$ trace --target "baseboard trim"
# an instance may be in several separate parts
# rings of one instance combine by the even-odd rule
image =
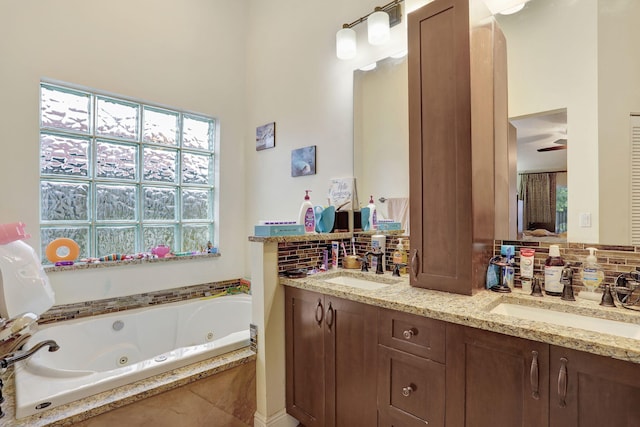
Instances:
[[[266,417],[258,412],[255,412],[254,417],[254,427],[295,427],[299,425],[299,421],[294,418],[285,412],[287,410],[283,410],[270,417]]]

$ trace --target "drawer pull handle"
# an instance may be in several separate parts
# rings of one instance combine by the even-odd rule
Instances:
[[[532,353],[532,359],[530,371],[530,379],[532,395],[533,399],[538,400],[540,396],[539,393],[539,376],[538,355],[538,351],[533,350]]]
[[[334,318],[334,310],[330,302],[329,305],[329,306],[326,312],[326,323],[330,331],[332,329]]]
[[[318,326],[320,326],[322,322],[324,316],[322,304],[320,300],[319,300],[316,307],[315,314],[315,319],[318,324]]]
[[[410,329],[403,331],[403,336],[406,340],[410,340],[411,339],[416,335],[417,335],[417,330],[414,328],[410,328]]]
[[[414,384],[410,384],[409,386],[403,387],[402,391],[402,395],[405,397],[409,397],[411,394],[411,393],[415,391],[415,389],[416,389]]]
[[[418,276],[419,266],[420,261],[418,255],[418,250],[416,249],[413,254],[412,258],[411,259],[411,264],[410,266],[412,275],[413,275],[414,280],[417,280]]]
[[[567,383],[567,365],[568,359],[563,357],[560,359],[561,365],[558,378],[558,388],[559,406],[563,408],[566,407]]]

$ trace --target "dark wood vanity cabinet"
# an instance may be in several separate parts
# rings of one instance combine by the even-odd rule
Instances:
[[[378,317],[378,427],[403,427],[424,426],[443,427],[445,422],[445,323],[415,315],[379,308]]]
[[[302,425],[309,427],[376,426],[376,393],[377,309],[372,306],[308,291],[287,287],[285,291],[286,363],[286,402],[287,412],[299,420]]]
[[[640,426],[640,364],[631,363],[579,351],[462,326],[447,325],[447,381],[446,404],[447,426],[458,427],[520,426],[543,427],[623,427]]]
[[[550,427],[625,427],[640,426],[640,364],[632,363],[560,347],[550,346],[550,398],[549,402]]]
[[[494,193],[494,143],[497,130],[507,133],[507,118],[506,101],[496,105],[496,100],[506,99],[506,73],[496,72],[499,67],[506,67],[506,56],[496,52],[505,50],[504,38],[490,15],[477,24],[470,17],[470,0],[435,0],[408,15],[409,146],[411,248],[410,257],[412,286],[464,294],[470,294],[484,286],[484,279],[493,244],[495,208]]]
[[[447,388],[446,399],[447,427],[475,427],[508,426],[536,427],[545,426],[548,418],[549,376],[549,346],[545,344],[462,326],[448,324],[447,329]]]

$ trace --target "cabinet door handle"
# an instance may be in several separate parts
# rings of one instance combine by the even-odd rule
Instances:
[[[414,392],[416,388],[414,384],[411,384],[407,386],[402,388],[402,394],[404,397],[408,397],[410,396],[412,392]]]
[[[333,324],[334,318],[334,310],[331,305],[331,303],[329,303],[329,306],[326,312],[326,323],[329,329],[331,329]]]
[[[324,313],[321,300],[318,300],[318,301],[315,312],[315,319],[319,326],[321,325],[324,315]]]
[[[413,336],[417,335],[417,330],[414,328],[410,328],[410,329],[403,331],[403,337],[407,340],[409,340],[413,338]]]
[[[539,376],[538,355],[538,351],[533,350],[532,353],[532,359],[530,371],[530,380],[531,386],[532,396],[535,400],[539,400]]]
[[[567,383],[567,367],[568,359],[563,357],[560,359],[561,365],[558,378],[558,392],[559,404],[562,408],[566,407]]]
[[[419,266],[418,249],[414,250],[413,255],[411,259],[411,272],[415,280],[417,280],[419,268]]]

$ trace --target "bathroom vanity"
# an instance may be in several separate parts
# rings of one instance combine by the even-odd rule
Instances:
[[[585,323],[585,329],[520,318],[491,311],[502,303],[592,316],[596,322],[610,320],[640,328],[640,313],[619,309],[605,309],[590,301],[565,302],[553,297],[537,298],[518,292],[505,296],[485,291],[469,297],[410,287],[407,278],[393,278],[394,283],[369,288],[343,280],[332,280],[336,275],[355,277],[378,284],[381,278],[373,273],[336,271],[300,279],[279,279],[285,287],[285,313],[287,360],[287,411],[306,426],[360,425],[401,426],[427,425],[434,426],[629,426],[640,425],[640,341],[633,337],[593,332]],[[392,276],[386,275],[382,278],[388,283]],[[368,420],[364,424],[353,420]]]

